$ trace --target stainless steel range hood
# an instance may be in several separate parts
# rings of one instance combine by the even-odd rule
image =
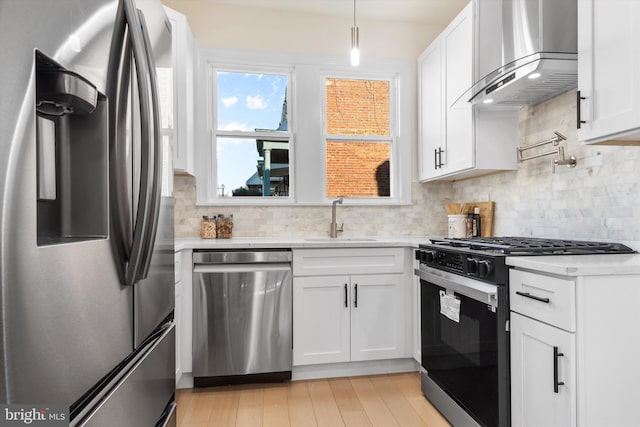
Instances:
[[[577,87],[577,0],[474,0],[476,11],[474,59],[476,82],[472,88],[463,95],[463,100],[476,104],[487,104],[505,106],[534,105]]]

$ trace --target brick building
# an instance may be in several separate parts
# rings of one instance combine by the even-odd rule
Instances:
[[[390,151],[390,142],[367,142],[367,137],[376,136],[388,137],[390,133],[389,116],[389,81],[382,81],[334,79],[326,79],[326,116],[328,140],[326,146],[327,177],[326,188],[327,197],[390,197],[390,173],[389,169]],[[331,135],[363,136],[362,140],[332,140]]]

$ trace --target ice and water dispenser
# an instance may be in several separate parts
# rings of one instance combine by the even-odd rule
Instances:
[[[40,52],[36,52],[36,98],[37,184],[37,245],[59,244],[107,237],[109,224],[108,175],[109,124],[107,98],[90,82],[78,74],[66,69]]]

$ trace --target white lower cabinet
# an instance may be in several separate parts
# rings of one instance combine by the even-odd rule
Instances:
[[[403,274],[381,275],[325,276],[294,278],[293,302],[294,310],[294,365],[315,364],[400,358],[404,356],[404,318],[403,314],[404,296],[402,282]]]
[[[570,427],[576,425],[575,334],[560,329],[512,312],[511,319],[511,343],[512,427],[531,427],[546,426]]]
[[[297,365],[341,362],[350,361],[350,305],[344,291],[349,286],[350,276],[331,276],[327,277],[312,277],[294,278],[293,285],[293,364]],[[347,299],[347,303],[342,302]]]
[[[392,248],[369,248],[365,249],[311,249],[294,251],[293,308],[293,366],[401,358],[406,357],[405,340],[405,282],[407,277],[404,273],[404,250]],[[336,274],[318,274],[319,272]]]
[[[181,378],[184,374],[192,371],[191,367],[192,363],[191,357],[192,353],[192,322],[191,318],[192,308],[192,276],[191,272],[192,266],[192,249],[185,249],[175,253],[175,299],[174,314],[176,342],[176,352],[175,356],[176,366],[176,383],[179,383]]]
[[[640,358],[640,343],[638,329],[637,302],[640,298],[640,274],[630,274],[640,268],[627,269],[623,262],[614,260],[621,259],[635,266],[640,264],[637,255],[581,255],[562,257],[514,257],[509,280],[511,319],[511,399],[512,427],[601,427],[605,426],[630,427],[639,425],[637,408],[640,397],[638,362]],[[541,273],[524,267],[545,269]]]
[[[181,357],[182,349],[182,338],[181,323],[180,319],[182,318],[182,289],[183,285],[181,281],[175,284],[175,297],[174,318],[176,322],[175,335],[175,365],[176,383],[180,380],[182,373],[181,369],[182,363]]]

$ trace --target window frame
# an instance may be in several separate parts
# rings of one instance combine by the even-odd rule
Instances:
[[[207,101],[207,126],[210,150],[209,157],[209,172],[207,180],[210,185],[208,198],[216,204],[240,204],[244,205],[281,204],[292,204],[295,198],[295,179],[293,179],[295,169],[294,140],[292,129],[292,125],[295,121],[292,116],[289,106],[292,100],[292,93],[293,69],[288,66],[276,66],[269,64],[249,64],[245,65],[232,62],[224,61],[220,62],[208,62],[207,71]],[[231,139],[244,139],[257,140],[261,139],[273,141],[286,141],[289,145],[289,195],[284,197],[264,196],[222,197],[218,195],[218,182],[217,146],[219,137]],[[286,96],[287,108],[287,131],[256,131],[222,130],[218,129],[218,72],[279,75],[286,76],[287,80]]]
[[[370,60],[355,69],[349,65],[348,58],[319,55],[284,53],[200,47],[198,51],[198,81],[204,90],[196,92],[195,172],[196,180],[196,206],[316,206],[330,204],[333,199],[326,196],[326,102],[325,81],[326,77],[372,80],[388,80],[390,84],[390,138],[383,137],[385,142],[392,138],[390,150],[390,166],[391,196],[371,198],[357,197],[344,199],[344,205],[380,205],[387,206],[412,204],[411,195],[413,161],[411,153],[415,137],[412,127],[415,121],[412,117],[411,101],[415,98],[410,92],[410,62],[400,60]],[[243,72],[261,72],[288,75],[287,105],[288,111],[288,131],[290,135],[290,189],[288,197],[249,196],[245,197],[217,197],[217,179],[215,142],[212,121],[217,119],[217,93],[211,73],[215,70]],[[358,138],[362,136],[347,136]]]
[[[395,163],[399,157],[398,152],[398,119],[397,112],[398,108],[397,81],[395,75],[385,73],[349,72],[345,71],[339,72],[324,70],[322,77],[323,88],[327,79],[378,81],[386,81],[389,85],[389,136],[366,135],[332,134],[327,134],[327,100],[326,87],[323,91],[322,107],[323,121],[323,137],[325,154],[328,142],[340,142],[389,143],[389,161],[390,197],[352,197],[344,196],[344,201],[352,201],[361,204],[390,204],[385,202],[393,201],[398,191],[397,185],[398,179],[396,175],[397,169]],[[327,172],[326,155],[323,163],[325,167],[324,176],[324,201],[332,201],[334,197],[328,197],[326,189]]]

